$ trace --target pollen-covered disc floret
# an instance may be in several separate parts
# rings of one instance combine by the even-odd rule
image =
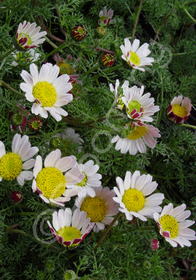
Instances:
[[[58,211],[53,212],[52,217],[52,226],[48,220],[47,222],[49,227],[54,237],[55,237],[57,241],[67,247],[74,247],[78,245],[88,234],[90,232],[94,225],[94,223],[90,223],[90,218],[86,218],[86,213],[82,212],[78,209],[76,209],[72,214],[72,210],[69,208],[64,209],[66,210],[61,209]]]
[[[144,71],[146,70],[142,67],[149,65],[152,65],[152,62],[154,62],[154,58],[150,57],[146,57],[150,54],[151,51],[149,49],[149,44],[145,43],[141,46],[139,48],[140,42],[140,40],[136,39],[135,39],[132,44],[128,38],[125,38],[124,40],[124,44],[126,45],[121,45],[120,47],[122,51],[123,55],[121,57],[132,67],[139,70]]]
[[[30,74],[24,70],[21,72],[21,76],[25,82],[20,84],[20,88],[26,93],[25,96],[28,101],[33,102],[33,105],[31,109],[31,112],[36,115],[39,115],[44,118],[48,118],[48,111],[54,119],[59,122],[62,118],[62,116],[67,116],[68,114],[65,110],[60,107],[67,104],[73,100],[73,97],[71,93],[68,93],[72,87],[69,75],[65,74],[58,77],[59,73],[59,67],[56,65],[53,66],[51,63],[47,63],[41,66],[40,72],[35,64],[30,64]]]
[[[103,188],[101,186],[99,187],[94,188],[95,194],[95,196],[93,197],[86,195],[83,194],[79,196],[78,197],[75,202],[76,207],[78,207],[81,211],[85,211],[87,215],[88,218],[90,218],[90,221],[96,223],[93,229],[96,233],[97,232],[104,229],[106,225],[110,224],[112,221],[114,217],[118,212],[118,204],[113,201],[113,197],[115,196],[115,193],[107,187]]]
[[[23,185],[25,180],[30,180],[34,177],[32,171],[27,170],[30,169],[34,166],[35,160],[31,158],[38,152],[38,148],[36,147],[31,147],[28,136],[22,136],[18,134],[15,134],[12,141],[12,152],[10,152],[6,153],[4,144],[0,140],[0,181],[2,181],[2,179],[9,181],[16,179],[19,185]]]
[[[100,167],[91,160],[90,160],[83,164],[78,164],[78,167],[80,171],[84,176],[82,180],[78,183],[74,185],[69,185],[67,186],[68,190],[67,191],[71,197],[72,196],[79,195],[79,196],[84,195],[84,196],[88,195],[94,198],[95,194],[94,188],[102,186],[101,185],[101,183],[102,175],[98,173],[97,172],[99,168]]]
[[[144,86],[141,86],[141,88],[134,86],[130,88],[131,87],[125,86],[127,87],[123,87],[123,95],[122,100],[126,107],[127,115],[128,117],[137,121],[143,122],[147,121],[148,122],[152,122],[153,120],[152,115],[158,111],[159,111],[159,106],[155,106],[154,103],[154,98],[150,98],[151,94],[149,93],[143,94],[144,92]],[[126,86],[130,83],[127,81]]]
[[[48,33],[45,31],[39,32],[41,28],[40,26],[36,26],[36,22],[32,23],[24,21],[24,22],[19,24],[16,34],[16,38],[17,42],[22,48],[27,49],[34,48],[41,44],[45,41],[45,38],[42,38]]]
[[[78,168],[73,166],[76,164],[76,160],[75,156],[70,156],[61,158],[61,153],[59,149],[58,149],[48,154],[44,162],[44,167],[42,167],[42,160],[41,156],[36,156],[35,166],[33,172],[34,179],[33,181],[32,188],[33,192],[37,191],[42,199],[47,203],[53,203],[59,205],[63,207],[65,202],[70,200],[70,196],[68,195],[66,190],[67,184],[72,184],[77,183],[82,180],[84,176],[81,173]]]
[[[189,220],[186,219],[191,215],[191,211],[187,210],[185,212],[186,206],[187,205],[183,204],[174,208],[172,203],[168,204],[170,205],[164,206],[164,207],[161,213],[162,214],[155,213],[153,214],[154,218],[154,219],[157,223],[160,230],[160,234],[166,239],[166,241],[170,243],[173,247],[177,247],[178,243],[181,247],[187,246],[190,247],[192,243],[188,240],[196,240],[195,231],[191,229],[187,228],[195,223],[195,221]]]
[[[179,97],[174,97],[169,106],[167,110],[167,113],[168,119],[172,121],[177,124],[183,123],[187,120],[190,115],[190,114],[192,107],[191,101],[190,98],[186,97],[184,99],[182,95],[177,96]]]
[[[158,129],[151,125],[148,125],[140,122],[136,123],[131,122],[127,124],[122,128],[121,132],[121,136],[117,135],[116,136],[112,138],[111,142],[114,143],[116,142],[115,148],[116,150],[120,150],[123,154],[127,153],[129,151],[130,155],[135,155],[138,151],[141,153],[145,153],[146,151],[146,146],[153,148],[156,146],[156,141],[157,140],[153,139],[161,136]]]
[[[119,211],[123,212],[128,220],[132,220],[133,216],[147,222],[147,217],[153,218],[153,213],[162,211],[160,206],[159,206],[162,202],[164,198],[164,194],[158,193],[152,194],[157,188],[158,184],[154,181],[152,181],[152,176],[148,174],[149,175],[140,175],[140,171],[135,171],[132,175],[130,171],[127,171],[125,177],[124,181],[119,177],[116,178],[116,182],[118,187],[114,187],[114,191],[117,195],[112,199],[119,204]]]

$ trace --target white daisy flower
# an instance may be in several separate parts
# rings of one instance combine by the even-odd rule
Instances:
[[[45,41],[45,38],[42,37],[48,33],[45,31],[39,32],[41,28],[40,26],[36,26],[36,22],[32,23],[24,21],[24,22],[19,24],[16,34],[17,43],[23,48],[25,49],[34,48],[41,44]]]
[[[167,115],[170,120],[177,124],[183,123],[189,118],[192,108],[191,99],[187,97],[185,97],[185,98],[181,95],[174,97],[169,106],[167,110]]]
[[[30,49],[25,52],[21,51],[14,51],[12,54],[12,55],[14,59],[11,64],[11,65],[16,66],[18,65],[20,61],[25,61],[36,62],[40,56],[40,53],[36,52],[35,49]]]
[[[2,179],[9,181],[16,179],[19,185],[24,185],[24,181],[27,180],[32,180],[33,176],[33,172],[28,170],[32,168],[33,167],[35,163],[35,159],[31,158],[37,153],[39,149],[36,147],[31,147],[31,145],[29,141],[29,137],[26,135],[22,136],[18,134],[15,134],[12,141],[12,152],[10,152],[6,153],[5,147],[3,143],[3,142],[0,141],[0,181],[2,181]]]
[[[122,138],[118,135],[112,138],[111,143],[115,143],[116,142],[115,148],[116,150],[120,150],[123,154],[127,153],[129,151],[130,155],[135,155],[138,151],[141,153],[145,153],[146,151],[146,146],[150,147],[151,148],[155,148],[156,144],[156,139],[155,141],[154,137],[161,137],[161,136],[158,129],[151,125],[149,125],[142,123],[132,123],[132,122],[126,125],[125,125],[122,131],[123,138]]]
[[[146,57],[152,52],[148,49],[149,45],[150,44],[145,43],[141,46],[139,48],[140,42],[140,40],[136,39],[134,40],[132,44],[128,38],[125,38],[124,41],[125,45],[121,45],[120,47],[122,51],[123,55],[121,57],[132,67],[139,70],[144,71],[146,70],[142,67],[149,65],[152,65],[152,62],[154,62],[154,58],[150,57]]]
[[[144,86],[140,86],[142,87],[140,88],[136,86],[134,86],[130,88],[128,87],[124,87],[122,100],[126,107],[128,117],[135,120],[143,122],[147,121],[148,122],[152,122],[153,118],[149,116],[153,116],[155,112],[159,111],[159,106],[155,106],[154,103],[154,98],[150,98],[151,94],[149,93],[143,94],[144,92]]]
[[[94,198],[88,195],[77,196],[79,197],[75,200],[75,204],[81,211],[85,211],[87,213],[87,217],[90,218],[90,221],[96,223],[93,229],[96,233],[97,232],[104,229],[106,224],[107,225],[108,225],[113,221],[114,217],[118,212],[118,204],[113,201],[113,197],[115,196],[115,193],[107,187],[104,188],[100,187],[96,187],[98,188],[94,188],[95,194]]]
[[[76,164],[76,160],[75,156],[70,156],[61,158],[61,150],[57,149],[49,153],[45,159],[44,164],[44,169],[42,166],[42,158],[39,154],[36,158],[35,164],[33,172],[34,179],[32,184],[32,188],[33,192],[37,191],[42,199],[47,203],[53,203],[59,205],[63,207],[65,202],[70,200],[70,196],[67,195],[66,189],[67,185],[71,184],[75,184],[81,181],[84,176],[75,165]]]
[[[65,210],[61,209],[57,212],[56,210],[52,215],[52,227],[49,221],[47,221],[49,227],[53,235],[57,241],[67,247],[74,247],[78,245],[87,236],[92,229],[94,225],[93,223],[90,223],[90,218],[86,218],[86,213],[84,212],[80,212],[79,208],[74,210],[73,214],[70,208],[66,208]]]
[[[117,197],[112,198],[120,205],[119,210],[125,214],[127,219],[132,220],[134,216],[142,220],[143,221],[147,221],[147,217],[153,218],[153,213],[160,212],[162,208],[159,206],[162,202],[164,198],[164,194],[158,193],[152,194],[157,188],[158,184],[154,181],[152,181],[152,176],[148,174],[149,175],[140,175],[140,171],[135,171],[132,176],[131,171],[127,171],[125,177],[124,181],[119,177],[116,178],[116,182],[118,187],[113,187]]]
[[[187,210],[185,212],[186,206],[187,205],[183,204],[174,208],[172,203],[168,204],[170,205],[164,206],[164,207],[161,213],[162,214],[155,213],[153,214],[154,218],[158,225],[160,230],[160,233],[166,240],[168,242],[174,247],[177,247],[178,244],[182,247],[186,246],[190,247],[192,243],[188,240],[196,240],[195,231],[191,229],[187,228],[192,225],[196,222],[191,220],[185,220],[191,215],[191,211]]]
[[[67,193],[71,196],[79,195],[79,196],[83,195],[84,196],[88,195],[92,197],[96,196],[95,195],[95,191],[94,189],[101,186],[101,183],[102,175],[98,173],[97,172],[99,168],[99,167],[96,163],[95,166],[93,160],[89,160],[84,164],[77,164],[78,168],[80,171],[84,176],[84,177],[81,181],[74,185],[68,185],[67,188],[68,188]]]
[[[65,110],[60,107],[67,104],[73,100],[73,96],[71,93],[67,93],[71,90],[72,86],[68,79],[70,79],[68,75],[64,74],[58,77],[59,72],[59,68],[56,64],[54,66],[50,63],[43,64],[40,70],[40,73],[38,73],[38,68],[34,63],[30,65],[30,74],[24,70],[21,72],[21,76],[25,82],[20,84],[20,88],[26,93],[25,96],[28,101],[34,102],[32,107],[31,112],[44,118],[48,118],[48,112],[54,117],[56,121],[60,121],[62,118],[62,116],[66,116],[69,114]]]

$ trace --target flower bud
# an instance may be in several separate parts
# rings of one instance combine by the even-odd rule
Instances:
[[[77,26],[75,27],[74,27],[72,31],[72,35],[74,38],[75,39],[78,41],[80,41],[84,39],[86,35],[86,28],[85,30],[84,26]]]
[[[29,126],[32,130],[36,131],[40,131],[40,130],[42,126],[42,120],[38,117],[33,117],[33,118],[29,120]]]
[[[159,247],[159,241],[156,239],[152,239],[151,242],[151,247],[153,251],[157,250]]]
[[[108,53],[104,54],[103,54],[101,58],[101,60],[104,66],[112,66],[114,62],[114,59],[112,55]]]
[[[17,203],[22,200],[22,196],[21,192],[17,191],[13,191],[11,194],[11,200],[15,203]]]

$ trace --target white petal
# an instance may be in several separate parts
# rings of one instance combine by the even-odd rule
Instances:
[[[34,167],[35,161],[35,159],[31,159],[23,163],[23,169],[25,169],[26,170],[31,168]]]
[[[61,172],[65,172],[73,167],[76,163],[76,157],[74,156],[68,156],[57,160],[55,164],[55,167],[61,171]]]
[[[61,155],[61,151],[59,149],[55,149],[57,150],[53,151],[47,155],[44,162],[44,166],[47,167],[55,167],[56,162],[60,159]]]
[[[4,144],[1,140],[0,143],[0,159],[4,154],[5,156],[6,152]]]
[[[33,172],[34,177],[36,178],[38,173],[41,171],[42,167],[42,159],[40,155],[39,154],[36,158],[34,167]]]
[[[78,168],[79,167],[75,167],[73,168],[65,174],[66,184],[67,185],[73,185],[78,183],[83,180],[84,176],[80,171]]]

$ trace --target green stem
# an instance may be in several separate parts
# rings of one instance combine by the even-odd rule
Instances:
[[[138,23],[139,17],[142,7],[143,4],[145,0],[141,0],[140,3],[140,4],[136,18],[134,28],[133,27],[132,39],[132,41],[135,35],[136,29]]]
[[[96,252],[98,248],[101,244],[108,233],[112,227],[118,219],[123,213],[122,212],[118,212],[111,223],[107,228],[106,230],[101,237],[96,246],[94,250]]]
[[[44,36],[45,40],[53,47],[56,49],[59,47],[51,41],[48,37]]]
[[[190,128],[196,129],[196,126],[188,124],[181,124],[181,126],[189,127]]]
[[[52,47],[56,48],[49,53],[45,55],[45,58],[47,58],[51,56],[55,53],[59,52],[64,53],[62,49],[68,44],[66,43],[64,43],[59,46],[57,46],[51,41],[48,39],[49,40],[48,43],[50,41],[50,45],[51,43],[55,45]]]
[[[10,85],[6,83],[2,80],[0,80],[0,86],[6,87],[6,88],[19,95],[23,97],[24,97],[24,95],[10,86]]]
[[[195,23],[196,23],[196,19],[191,16],[191,15],[185,7],[184,10],[185,12],[191,20]]]

